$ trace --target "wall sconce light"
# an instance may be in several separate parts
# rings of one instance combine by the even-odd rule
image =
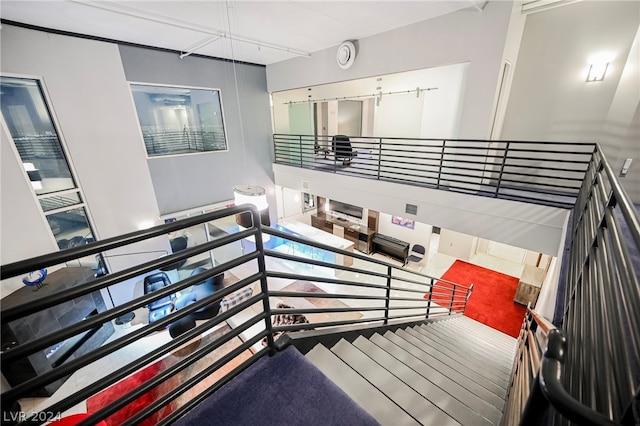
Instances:
[[[589,70],[588,75],[586,81],[589,82],[594,82],[603,80],[609,64],[608,62],[606,63],[597,63],[591,64]]]

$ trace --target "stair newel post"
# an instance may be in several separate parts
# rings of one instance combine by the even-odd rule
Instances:
[[[455,298],[455,294],[457,289],[457,284],[454,283],[453,288],[453,292],[452,292],[450,304],[449,309],[449,315],[452,315],[453,306]]]
[[[251,209],[251,213],[253,217],[253,222],[258,231],[255,235],[256,249],[260,254],[256,259],[258,263],[258,267],[260,275],[260,285],[261,287],[263,307],[265,315],[265,326],[267,334],[267,345],[269,348],[269,354],[273,356],[276,352],[275,344],[273,336],[273,327],[271,319],[271,311],[269,301],[269,293],[267,280],[266,267],[263,242],[262,236],[260,216],[255,209]]]
[[[299,138],[299,143],[300,161],[300,166],[301,168],[304,167],[303,156],[303,146],[302,135],[300,135]]]
[[[498,179],[496,186],[495,196],[498,197],[500,190],[505,166],[509,152],[510,142],[507,142],[506,145],[500,168]]]
[[[387,270],[387,284],[385,302],[385,314],[384,325],[388,324],[390,305],[391,280],[392,278],[392,267],[388,265]]]
[[[435,285],[434,280],[433,278],[430,279],[431,283],[431,287],[429,292],[429,296],[427,301],[426,316],[427,320],[430,316],[430,310],[433,292],[434,286]]]
[[[468,289],[466,293],[464,305],[462,311],[462,315],[466,311],[466,307],[469,299],[473,291],[474,286],[473,282]]]
[[[382,146],[382,139],[381,137],[378,141],[378,162],[377,179],[380,180],[381,174],[381,166]]]
[[[438,171],[438,174],[436,188],[440,190],[441,177],[442,173],[442,169],[444,161],[444,158],[446,146],[446,140],[443,140],[442,143],[441,153]]]

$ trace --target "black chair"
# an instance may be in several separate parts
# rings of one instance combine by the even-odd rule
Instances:
[[[161,299],[153,301],[148,305],[149,313],[149,324],[169,314],[173,309],[173,300],[175,299],[175,295],[170,295]],[[164,272],[160,272],[145,277],[143,282],[144,288],[144,293],[148,294],[161,289],[172,284],[168,276]]]
[[[180,236],[170,240],[170,244],[172,253],[176,253],[183,250],[187,248],[188,242],[188,236]],[[187,258],[181,260],[160,268],[161,271],[167,271],[181,268],[187,262]]]
[[[336,160],[342,161],[344,165],[350,164],[352,160],[357,154],[357,152],[353,150],[352,146],[351,146],[349,137],[344,135],[334,135],[332,138],[332,149],[334,153]]]
[[[426,251],[424,246],[418,244],[414,244],[411,250],[410,254],[407,259],[408,262],[412,262],[420,264],[422,264]]]
[[[190,291],[177,298],[174,305],[176,310],[181,309],[207,297],[224,288],[224,272],[194,285]],[[195,327],[195,321],[212,318],[218,314],[220,310],[220,300],[219,300],[205,306],[173,323],[169,327],[169,333],[173,338]],[[193,270],[191,276],[199,274],[207,270],[204,268],[200,267]]]

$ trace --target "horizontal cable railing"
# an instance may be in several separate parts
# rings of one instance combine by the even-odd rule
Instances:
[[[109,402],[95,408],[79,425],[92,424],[109,417],[123,424],[135,424],[146,419],[157,424],[169,424],[262,356],[275,350],[274,337],[300,330],[352,325],[383,325],[463,312],[471,290],[467,287],[414,273],[362,254],[336,249],[281,230],[257,226],[247,229],[235,225],[236,215],[250,210],[254,223],[259,223],[259,215],[251,206],[239,206],[201,215],[19,262],[3,265],[1,269],[3,281],[45,268],[51,269],[41,290],[21,289],[28,301],[16,304],[5,298],[0,315],[3,326],[3,351],[0,355],[0,363],[12,386],[0,395],[5,417],[15,401],[52,389],[75,373],[82,375],[81,386],[63,398],[52,398],[45,408],[48,413],[61,413],[119,385],[127,379],[180,353],[179,361],[164,365],[150,378],[130,389],[116,394]],[[138,263],[132,256],[125,256],[132,266],[103,275],[83,267],[61,267],[83,257],[98,255],[108,259],[118,255],[113,251],[132,253],[138,243],[158,240],[168,242],[168,235],[205,223],[217,223],[221,219],[233,224],[212,240],[195,243],[182,251]],[[17,332],[21,324],[42,321],[42,313],[54,323],[55,314],[88,297],[94,300],[125,285],[133,287],[162,271],[176,278],[165,286],[142,294],[127,290],[133,297],[111,308],[103,307],[79,320],[44,330],[27,339]],[[196,285],[224,274],[225,286],[191,305],[178,308],[179,300]],[[26,360],[33,360],[56,351],[68,353],[28,377],[11,376]],[[216,303],[222,307],[217,315],[182,328],[191,315]],[[61,272],[71,275],[82,273],[82,281],[69,288],[50,288],[60,284],[53,278]],[[225,250],[226,261],[200,269],[202,256],[215,250]],[[291,314],[306,316],[308,323],[272,326],[272,319]],[[123,419],[116,416],[152,392],[153,402]],[[175,307],[154,320],[150,314],[151,306],[169,298]],[[117,329],[117,320],[133,312],[138,319],[136,324]],[[43,419],[33,412],[25,421],[41,425]],[[16,331],[16,339],[8,342],[4,329]],[[160,415],[169,406],[174,410],[165,416]],[[268,241],[264,250],[263,234]],[[288,289],[283,283],[295,286]]]
[[[420,186],[489,197],[514,200],[566,208],[573,208],[595,146],[591,143],[557,142],[468,140],[370,137],[349,137],[350,148],[334,148],[331,138],[323,136],[276,134],[273,136],[275,163],[358,177]]]

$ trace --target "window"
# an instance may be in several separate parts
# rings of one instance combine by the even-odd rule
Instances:
[[[60,249],[86,244],[94,240],[93,233],[87,215],[82,195],[74,178],[49,109],[46,103],[42,88],[38,80],[1,76],[0,81],[0,102],[2,115],[16,148],[25,171]],[[88,259],[89,266],[95,264],[96,258]]]
[[[227,151],[227,144],[223,118],[221,98],[219,90],[146,85],[142,84],[131,84],[132,93],[146,149],[148,156],[172,155],[212,151]]]

